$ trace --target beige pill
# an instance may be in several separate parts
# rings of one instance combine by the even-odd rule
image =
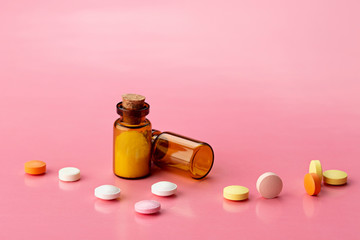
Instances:
[[[283,187],[283,183],[280,177],[276,174],[272,172],[266,172],[259,177],[256,184],[256,187],[261,196],[268,199],[277,197],[281,192]]]

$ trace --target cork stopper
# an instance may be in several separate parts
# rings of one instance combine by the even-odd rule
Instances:
[[[122,105],[125,109],[132,110],[138,110],[143,108],[144,107],[145,97],[141,95],[135,94],[125,94],[123,95],[122,96]]]

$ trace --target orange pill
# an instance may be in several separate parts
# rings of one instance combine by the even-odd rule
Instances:
[[[46,163],[42,161],[36,160],[33,160],[26,162],[24,168],[25,166],[25,172],[32,175],[37,175],[44,174],[46,171]]]
[[[304,186],[307,193],[312,196],[316,195],[320,192],[321,188],[321,181],[319,177],[316,173],[309,173],[305,175],[304,180]]]

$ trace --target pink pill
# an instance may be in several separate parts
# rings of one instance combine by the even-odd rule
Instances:
[[[258,179],[256,185],[258,192],[265,198],[274,198],[279,195],[282,190],[283,186],[283,183],[280,177],[276,174],[271,172],[269,172],[262,174]]]
[[[140,201],[135,204],[135,211],[142,214],[153,214],[159,212],[161,207],[160,203],[154,200],[142,200],[144,201]]]

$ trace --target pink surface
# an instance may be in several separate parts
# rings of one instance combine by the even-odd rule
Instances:
[[[0,137],[2,165],[0,169],[1,187],[0,203],[1,239],[170,239],[271,239],[359,239],[360,132],[360,18],[358,1],[180,1],[37,1],[15,1],[1,1],[0,14]],[[119,179],[112,174],[112,125],[116,118],[115,106],[122,93],[130,92],[146,95],[151,107],[149,118],[155,128],[174,132],[209,142],[215,150],[215,165],[208,178],[198,181],[154,168],[152,175],[146,179],[134,181]],[[324,186],[318,197],[307,196],[303,187],[303,178],[312,159],[320,159],[324,170],[339,169],[348,172],[348,185],[340,187]],[[284,182],[283,191],[277,199],[262,199],[255,188],[257,177],[268,171],[276,172]],[[224,200],[222,196],[223,187],[235,184],[250,188],[250,200],[241,203]],[[122,194],[119,201],[103,201],[94,197],[94,189],[101,184],[112,184],[121,188]],[[162,206],[162,213],[152,216],[142,216],[134,212],[134,203],[144,199],[158,200]],[[163,198],[151,195],[151,184],[164,180],[178,184],[178,192],[175,197]],[[56,171],[65,166],[79,167],[83,176],[79,182],[65,183],[58,180]],[[23,164],[33,158],[47,162],[48,172],[42,176],[24,175]]]

